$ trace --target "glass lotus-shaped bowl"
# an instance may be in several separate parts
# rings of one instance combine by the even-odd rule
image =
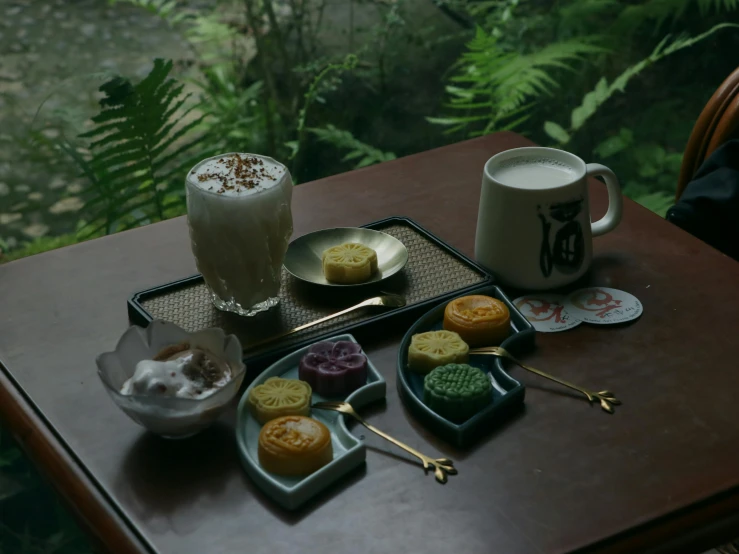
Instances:
[[[238,391],[245,375],[245,366],[242,361],[242,346],[234,335],[226,335],[222,329],[212,328],[190,333],[171,323],[153,320],[147,328],[132,326],[123,334],[114,351],[101,354],[96,358],[99,376],[106,390],[116,404],[133,420],[150,431],[166,438],[184,438],[192,435],[207,427],[217,419]],[[125,395],[120,392],[125,381],[132,377],[139,361],[153,358],[165,347],[188,341],[191,348],[200,348],[228,363],[233,376],[225,385],[206,397],[197,399],[167,396]]]

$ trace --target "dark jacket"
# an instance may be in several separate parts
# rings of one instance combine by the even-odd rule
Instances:
[[[694,177],[689,183],[678,202],[667,211],[666,219],[735,259],[739,260],[739,140],[731,140],[721,146],[703,163]]]

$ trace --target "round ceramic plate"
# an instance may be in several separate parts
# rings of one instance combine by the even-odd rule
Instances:
[[[408,261],[408,253],[406,247],[396,238],[386,233],[366,228],[332,228],[318,231],[305,235],[291,242],[285,255],[284,265],[288,272],[298,279],[315,284],[336,287],[355,287],[379,282],[401,271]],[[353,284],[341,284],[329,282],[324,276],[322,264],[322,253],[330,247],[351,242],[364,244],[376,251],[378,260],[378,270],[365,282]]]

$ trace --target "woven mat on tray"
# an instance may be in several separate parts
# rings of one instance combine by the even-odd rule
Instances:
[[[217,310],[212,304],[205,284],[201,281],[145,299],[141,304],[153,319],[167,320],[191,331],[209,327],[219,327],[238,336],[244,346],[248,344],[316,320],[384,292],[404,295],[409,306],[457,290],[484,282],[486,276],[444,248],[429,239],[408,224],[392,224],[377,229],[396,237],[406,246],[409,256],[408,262],[403,271],[377,285],[350,289],[336,289],[303,283],[292,277],[283,267],[281,297],[278,307],[252,318],[245,318]],[[280,348],[370,319],[383,312],[369,309],[357,311],[294,334],[279,341]],[[253,351],[250,355],[274,349],[276,344],[272,343]]]

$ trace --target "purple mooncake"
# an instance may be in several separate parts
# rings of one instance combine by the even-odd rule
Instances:
[[[345,395],[352,392],[365,384],[367,379],[367,357],[362,351],[360,345],[349,341],[329,342],[325,341],[313,344],[299,362],[299,379],[308,383],[315,393],[324,396],[336,396]]]

